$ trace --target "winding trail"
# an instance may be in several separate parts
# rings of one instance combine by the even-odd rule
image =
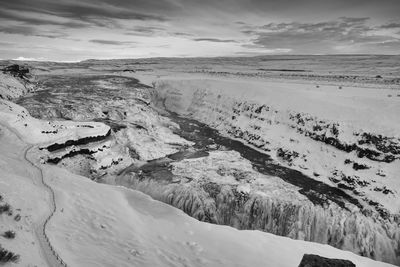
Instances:
[[[46,262],[49,267],[64,267],[68,266],[62,259],[57,252],[56,252],[49,239],[46,232],[46,228],[48,223],[54,215],[57,209],[54,190],[45,181],[42,169],[36,165],[34,161],[30,160],[28,156],[29,151],[35,147],[35,145],[26,145],[23,150],[23,154],[21,157],[21,161],[26,161],[34,170],[32,177],[34,184],[42,188],[49,196],[49,208],[47,212],[35,223],[34,228],[35,234],[39,243],[41,249],[42,255]],[[22,143],[27,144],[23,139],[18,132],[8,125],[0,122],[0,125],[6,128],[17,137]]]
[[[57,253],[54,248],[51,244],[49,239],[46,233],[46,227],[48,223],[54,215],[57,209],[54,190],[45,182],[42,169],[40,167],[36,166],[34,162],[30,160],[27,156],[28,152],[34,147],[34,145],[30,145],[24,149],[24,158],[33,168],[37,169],[40,175],[39,181],[39,185],[42,185],[43,189],[47,192],[50,197],[50,201],[49,204],[50,208],[47,213],[40,221],[35,227],[35,232],[42,250],[44,258],[45,258],[49,266],[68,266]]]

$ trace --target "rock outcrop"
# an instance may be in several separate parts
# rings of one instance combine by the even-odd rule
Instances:
[[[299,265],[299,267],[356,267],[356,265],[350,261],[349,260],[337,259],[333,259],[322,257],[317,255],[309,254],[304,254],[304,255]]]

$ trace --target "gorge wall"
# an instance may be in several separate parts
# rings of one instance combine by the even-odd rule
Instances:
[[[399,248],[400,242],[398,199],[398,180],[400,140],[391,126],[390,116],[386,119],[387,127],[377,127],[374,120],[366,119],[369,115],[349,114],[352,109],[363,108],[370,99],[362,99],[358,106],[346,106],[340,110],[334,111],[341,104],[336,102],[326,104],[322,97],[309,102],[307,98],[295,93],[293,97],[287,92],[267,90],[263,92],[257,87],[254,93],[251,83],[245,84],[238,90],[236,83],[222,81],[165,79],[157,81],[153,94],[153,105],[199,121],[216,129],[222,134],[241,141],[254,148],[270,155],[281,164],[298,170],[317,180],[342,190],[361,202],[361,208],[342,209],[333,204],[326,206],[314,205],[298,196],[290,200],[284,198],[284,191],[278,196],[271,196],[269,191],[261,195],[253,188],[245,193],[230,186],[207,182],[185,182],[185,186],[175,184],[169,185],[163,191],[164,183],[154,180],[132,178],[126,185],[143,191],[162,201],[169,203],[202,220],[235,226],[240,229],[256,229],[290,237],[328,244],[373,258],[399,264],[400,253]],[[360,119],[360,123],[351,123],[353,116]],[[185,171],[187,180],[193,179],[193,175]],[[381,109],[383,118],[387,111]],[[300,107],[314,104],[311,108]],[[317,104],[320,99],[325,105]],[[350,96],[354,91],[347,92]]]

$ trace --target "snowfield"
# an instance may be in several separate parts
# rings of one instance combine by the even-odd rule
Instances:
[[[66,262],[73,266],[232,266],[298,266],[304,253],[312,253],[327,257],[349,259],[358,266],[390,266],[390,265],[358,256],[352,253],[339,250],[326,245],[294,240],[258,231],[240,231],[230,227],[210,224],[200,222],[188,216],[181,211],[170,206],[154,200],[140,192],[119,187],[98,184],[55,167],[45,168],[46,177],[52,177],[48,182],[54,187],[59,205],[64,210],[56,215],[54,221],[50,223],[51,239],[59,250]]]
[[[393,266],[326,245],[292,239],[254,230],[239,231],[231,227],[200,222],[190,217],[180,210],[155,200],[140,192],[122,187],[100,184],[51,164],[41,164],[41,157],[45,152],[40,149],[46,146],[48,151],[55,149],[67,149],[65,144],[77,144],[88,138],[99,138],[107,144],[106,138],[111,128],[100,122],[46,121],[32,118],[24,108],[5,100],[0,100],[0,195],[11,205],[14,212],[21,213],[21,220],[17,220],[6,214],[0,214],[1,230],[14,229],[17,234],[14,240],[0,240],[3,247],[22,256],[16,266],[53,266],[57,255],[69,266],[234,266],[298,266],[304,253],[333,258],[349,259],[358,267]],[[45,232],[51,246],[56,253],[43,244],[37,230],[43,228],[43,220],[49,218]],[[171,102],[164,102],[169,107],[174,107],[178,111],[186,111],[188,106],[178,105],[182,103],[179,92]],[[179,142],[185,145],[190,144],[173,135],[169,130],[158,134],[167,138],[169,143]],[[185,175],[185,168],[192,163],[186,161],[175,164],[174,173]],[[252,173],[250,163],[239,159],[234,163]],[[53,216],[48,216],[51,211],[53,198],[49,192],[54,192],[55,212]],[[211,154],[210,160],[218,161],[223,152]],[[241,185],[239,190],[244,193],[249,192],[249,186]],[[210,123],[214,122],[212,113],[207,113]],[[235,183],[231,177],[227,177],[226,184]],[[274,190],[275,179],[268,185]],[[151,158],[154,153],[143,153]],[[238,153],[232,152],[232,157],[238,157]],[[183,92],[195,92],[181,88]],[[149,144],[149,152],[155,145]],[[211,168],[209,174],[217,172]],[[129,137],[135,139],[134,133]],[[198,180],[202,175],[196,174]]]
[[[349,259],[358,266],[391,266],[391,265],[358,256],[352,253],[339,250],[326,245],[294,240],[257,231],[239,231],[230,227],[214,225],[200,222],[188,216],[181,211],[170,206],[154,200],[140,192],[93,182],[84,177],[78,176],[58,167],[41,165],[45,180],[54,190],[58,209],[48,226],[48,233],[51,243],[68,266],[248,266],[262,266],[266,264],[273,266],[297,266],[304,253],[312,253],[327,257]],[[47,205],[37,205],[37,201],[50,201],[40,194],[40,188],[33,183],[28,173],[32,171],[28,166],[20,167],[25,164],[15,153],[16,147],[21,148],[25,146],[12,132],[1,126],[0,146],[2,159],[1,170],[2,195],[27,216],[26,222],[13,222],[8,225],[16,229],[18,238],[12,241],[13,245],[5,246],[21,254],[21,261],[16,265],[25,266],[31,264],[44,265],[44,260],[40,258],[39,250],[32,234],[32,225],[29,218],[34,218],[40,214],[39,208]],[[19,197],[23,194],[25,201]],[[21,230],[28,231],[25,235]],[[5,215],[0,215],[3,221]],[[32,206],[34,200],[36,205]],[[22,229],[17,226],[22,225]]]
[[[2,118],[2,123],[6,124],[20,133],[23,139],[29,143],[42,143],[43,147],[47,143],[51,144],[58,143],[63,143],[69,140],[78,140],[87,137],[105,136],[110,131],[110,127],[102,123],[91,122],[79,123],[68,121],[56,122],[58,121],[43,121],[31,117],[26,109],[18,105],[8,101],[0,99],[0,114]]]

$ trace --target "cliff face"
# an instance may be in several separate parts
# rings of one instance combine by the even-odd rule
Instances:
[[[250,162],[242,158],[238,152],[230,151],[213,151],[207,156],[174,162],[168,161],[161,161],[151,168],[143,167],[134,172],[119,176],[115,180],[116,184],[139,190],[159,200],[177,207],[196,219],[207,222],[232,226],[239,229],[246,229],[259,230],[296,239],[316,242],[329,245],[375,259],[394,263],[398,263],[399,257],[396,249],[399,245],[400,232],[397,223],[386,221],[376,216],[365,216],[357,207],[347,204],[347,208],[343,208],[332,202],[322,205],[316,205],[299,192],[299,188],[283,181],[276,177],[261,174],[254,170]],[[163,167],[167,162],[171,162],[167,168]]]
[[[282,164],[298,170],[318,180],[343,190],[371,207],[384,218],[398,218],[400,213],[399,181],[398,176],[400,169],[400,139],[397,132],[398,120],[393,114],[399,111],[398,105],[391,100],[377,99],[374,107],[371,101],[372,97],[356,99],[355,93],[363,93],[358,91],[347,91],[341,98],[343,103],[326,100],[331,95],[318,95],[306,98],[305,94],[310,95],[309,88],[302,90],[297,94],[293,88],[293,96],[282,88],[261,88],[254,92],[252,83],[242,83],[243,93],[239,94],[237,88],[231,88],[233,83],[221,81],[198,80],[188,81],[165,80],[159,81],[154,96],[154,104],[169,110],[193,118],[214,128],[223,134],[242,141],[251,146],[270,155]],[[371,109],[366,109],[371,105]]]
[[[100,134],[94,134],[85,138],[71,139],[63,143],[50,144],[42,147],[43,162],[55,163],[76,173],[96,179],[105,175],[115,175],[136,161],[146,161],[161,157],[178,151],[180,146],[190,145],[189,142],[172,133],[176,125],[149,106],[149,91],[135,79],[109,75],[102,75],[74,76],[50,75],[39,77],[42,89],[34,94],[18,99],[17,103],[26,107],[31,115],[37,118],[51,120],[63,120],[67,123],[74,121],[82,121],[80,129],[90,131],[93,125],[87,121],[96,121],[96,124],[107,125],[107,131]],[[44,133],[51,136],[57,133],[53,130]]]
[[[314,99],[311,103],[297,94],[295,99],[288,94],[270,92],[258,95],[252,92],[252,83],[243,83],[242,90],[230,87],[234,84],[225,81],[164,79],[156,83],[153,93],[153,105],[192,118],[208,125],[222,134],[238,140],[260,151],[267,153],[276,161],[300,171],[318,181],[343,191],[358,200],[361,208],[341,208],[332,203],[326,205],[316,205],[295,193],[292,199],[282,199],[289,192],[274,187],[280,194],[275,196],[269,191],[255,187],[254,181],[239,185],[226,184],[224,176],[209,182],[205,177],[196,182],[196,164],[202,166],[198,161],[192,164],[185,161],[180,163],[172,163],[172,172],[180,178],[173,182],[157,181],[154,177],[131,177],[124,185],[142,190],[156,198],[171,204],[199,219],[216,223],[227,224],[242,229],[257,229],[298,239],[325,243],[372,258],[399,263],[399,182],[398,179],[400,137],[396,133],[394,116],[388,112],[396,112],[397,107],[389,101],[391,109],[382,106],[381,114],[371,114],[371,110],[364,110],[370,99],[352,102],[355,106],[346,106],[346,103],[329,103],[323,98]],[[354,98],[355,90],[341,97],[346,100],[349,97]],[[363,114],[349,114],[347,111],[361,109]],[[302,108],[302,105],[318,105],[316,108]],[[335,120],[335,108],[343,104],[342,110],[337,110],[337,116]],[[384,105],[387,99],[378,99],[377,102]],[[185,162],[185,168],[176,168]],[[209,167],[199,168],[203,173]],[[325,105],[317,104],[320,99]],[[251,187],[243,191],[243,186]]]

